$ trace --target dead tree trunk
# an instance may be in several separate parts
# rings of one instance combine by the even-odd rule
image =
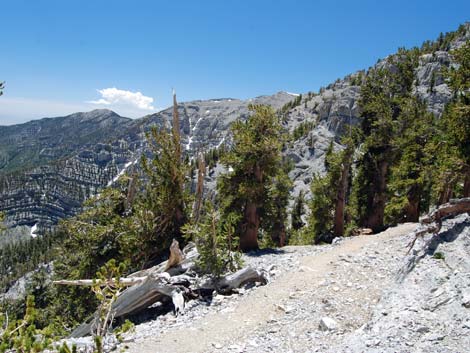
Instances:
[[[408,253],[412,249],[417,239],[425,234],[430,233],[438,234],[441,229],[442,225],[442,220],[447,217],[455,216],[459,214],[466,213],[470,213],[470,197],[466,198],[450,200],[447,204],[442,205],[437,209],[422,219],[421,222],[424,226],[422,229],[416,230],[414,239],[408,245]]]
[[[191,282],[192,277],[185,275],[172,277],[153,274],[146,277],[145,280],[136,285],[125,290],[121,294],[112,305],[111,312],[114,318],[118,318],[130,314],[136,313],[147,308],[154,303],[162,300],[166,297],[171,297],[175,310],[175,314],[183,312],[185,300],[183,294],[187,292],[197,292],[201,290],[216,290],[220,293],[228,293],[237,288],[247,283],[252,283],[256,282],[266,284],[267,280],[266,276],[262,273],[251,268],[247,267],[232,274],[230,274],[218,280],[212,280],[200,285]],[[78,327],[72,332],[71,337],[81,337],[90,334],[93,325],[93,321],[87,321]],[[74,285],[83,285],[75,281]]]
[[[203,191],[205,171],[206,167],[205,164],[204,157],[201,153],[198,157],[198,175],[194,205],[193,210],[194,220],[197,224],[199,218],[202,204],[203,196]]]
[[[170,247],[170,255],[165,267],[165,272],[169,269],[180,264],[184,259],[184,255],[182,251],[181,251],[179,247],[179,242],[176,240],[174,238]]]

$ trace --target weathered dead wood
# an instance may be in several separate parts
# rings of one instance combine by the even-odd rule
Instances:
[[[192,292],[186,288],[193,287],[194,291],[205,290],[216,290],[220,293],[228,293],[244,284],[258,282],[263,284],[267,284],[267,278],[263,273],[250,267],[247,267],[232,274],[230,274],[218,280],[210,280],[200,285],[195,284],[195,278],[185,275],[183,275],[166,278],[157,274],[150,275],[141,283],[132,287],[127,288],[116,300],[113,304],[111,312],[115,318],[139,312],[165,297],[170,297],[174,305],[176,315],[183,312],[184,308],[184,298],[183,294],[187,291]],[[85,322],[73,331],[70,337],[81,337],[90,334],[93,322]]]
[[[171,297],[175,308],[175,313],[181,313],[184,309],[184,299],[182,295],[183,291],[179,286],[167,283],[167,280],[159,276],[148,276],[141,284],[131,287],[130,287],[123,292],[121,294],[112,305],[111,311],[114,318],[118,318],[124,315],[132,314],[148,307],[158,301],[162,300],[164,296]],[[71,335],[71,337],[81,337],[90,334],[93,322],[85,322],[74,330]]]
[[[185,298],[194,298],[203,290],[215,290],[220,293],[227,293],[245,284],[257,282],[267,284],[267,278],[264,273],[248,267],[216,280],[212,279],[200,285],[194,273],[187,271],[195,268],[195,262],[199,254],[194,244],[190,244],[181,251],[176,241],[173,252],[177,249],[176,260],[171,259],[149,269],[137,272],[126,278],[114,279],[102,284],[104,285],[123,284],[129,287],[120,294],[112,305],[110,312],[113,318],[117,318],[127,315],[136,313],[147,308],[158,301],[162,301],[166,298],[171,298],[174,306],[176,315],[183,312],[185,304]],[[72,332],[71,337],[80,337],[90,334],[94,324],[94,320],[92,316],[88,321],[79,326]],[[53,283],[63,285],[93,286],[97,282],[92,280],[77,280],[73,281],[61,280]]]
[[[447,203],[441,206],[437,209],[421,220],[421,223],[428,224],[435,222],[440,222],[443,218],[460,214],[470,212],[470,198],[463,198],[459,199],[452,199]]]
[[[235,289],[240,287],[245,284],[258,282],[264,284],[268,283],[268,280],[265,274],[250,267],[246,267],[236,272],[228,275],[227,275],[217,280],[210,280],[200,285],[197,289],[201,290],[216,290],[220,293],[228,293]]]
[[[74,280],[59,280],[53,281],[53,284],[63,285],[82,286],[90,286],[99,285],[103,287],[106,286],[112,286],[117,284],[125,286],[130,286],[138,284],[144,281],[148,277],[136,277],[132,278],[120,278],[118,279],[114,278],[111,280],[102,281],[90,279]]]
[[[183,261],[185,257],[183,253],[180,249],[179,246],[179,242],[176,240],[174,238],[170,247],[170,255],[168,260],[166,263],[164,272],[165,271],[169,269],[178,265]]]
[[[447,203],[440,206],[435,210],[426,216],[422,218],[420,222],[425,226],[416,230],[414,236],[413,240],[407,245],[408,250],[407,253],[409,253],[414,246],[418,238],[423,236],[428,233],[438,234],[441,229],[442,225],[442,220],[447,217],[455,216],[459,214],[466,213],[470,212],[470,198],[463,198],[459,199],[452,199]]]
[[[199,219],[202,203],[203,197],[204,183],[205,171],[206,169],[204,157],[202,153],[199,153],[198,158],[198,176],[197,180],[196,193],[193,209],[193,213],[194,221],[197,223]]]
[[[166,272],[173,276],[186,272],[186,271],[195,267],[195,262],[198,258],[199,254],[196,247],[194,243],[188,243],[183,250],[184,259],[177,265],[167,269],[166,271],[168,261],[165,261],[157,265],[150,268],[133,273],[127,277],[145,277],[153,273],[161,273]]]
[[[229,292],[234,289],[240,287],[245,284],[250,283],[259,282],[263,284],[267,284],[268,280],[265,274],[250,267],[247,267],[232,274],[226,276],[219,280],[217,284],[217,288],[219,292]]]

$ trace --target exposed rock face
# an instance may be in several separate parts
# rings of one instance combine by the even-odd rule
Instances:
[[[247,100],[242,100],[229,98],[179,103],[178,109],[181,125],[182,142],[184,149],[191,154],[204,149],[213,148],[219,146],[226,140],[230,124],[238,118],[244,118],[248,117],[249,112],[248,108],[249,104],[260,104],[269,105],[276,109],[278,109],[295,98],[293,95],[284,92],[280,92],[271,96],[263,96]],[[161,112],[145,117],[142,123],[145,129],[152,125],[171,122],[173,108],[169,108]]]
[[[2,190],[0,205],[2,210],[7,213],[9,225],[27,225],[32,226],[38,223],[38,232],[51,227],[61,219],[73,214],[87,197],[94,194],[114,177],[125,162],[133,157],[133,152],[125,141],[119,141],[110,145],[98,144],[92,149],[84,149],[75,156],[64,160],[38,167],[24,173],[17,173],[3,178],[1,186]]]
[[[138,158],[142,152],[146,150],[144,132],[152,125],[167,125],[171,121],[172,107],[157,113],[135,120],[124,118],[108,110],[97,110],[87,113],[77,113],[66,117],[42,119],[19,125],[0,127],[0,210],[6,211],[10,226],[39,224],[39,231],[54,224],[60,219],[74,214],[84,199],[110,183]],[[294,182],[293,197],[303,190],[309,198],[309,185],[314,173],[324,173],[324,154],[332,140],[339,149],[340,137],[348,132],[350,126],[359,123],[361,114],[358,104],[360,93],[357,76],[366,72],[362,71],[348,76],[320,90],[318,94],[310,93],[304,94],[300,103],[285,113],[285,128],[291,132],[302,123],[310,122],[315,126],[312,130],[289,145],[284,152],[294,163],[294,168],[289,175]],[[200,150],[217,147],[230,140],[228,133],[229,126],[235,119],[248,117],[248,104],[267,104],[279,109],[297,96],[281,92],[271,96],[264,96],[244,101],[229,98],[179,103],[182,142],[184,149],[190,156]],[[436,51],[436,53],[421,55],[416,72],[415,93],[427,102],[430,111],[437,115],[441,114],[445,105],[451,99],[451,93],[442,76],[442,68],[453,65],[449,51]],[[465,33],[454,39],[449,48],[453,49],[463,44],[470,36],[470,25],[466,24]],[[214,189],[216,176],[224,171],[219,165],[207,177],[207,187]],[[383,59],[376,66],[388,65]]]

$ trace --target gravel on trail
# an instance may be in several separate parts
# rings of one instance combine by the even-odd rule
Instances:
[[[315,246],[290,246],[277,250],[258,252],[244,255],[245,264],[264,269],[269,273],[270,282],[265,286],[240,289],[239,293],[228,296],[215,295],[210,302],[196,301],[189,302],[184,315],[175,317],[170,313],[135,327],[135,331],[125,337],[125,342],[120,346],[130,353],[171,352],[414,352],[466,352],[470,346],[469,294],[470,282],[470,218],[465,215],[444,223],[444,239],[431,249],[429,245],[430,235],[417,242],[411,254],[407,256],[407,246],[414,237],[412,232],[418,224],[402,224],[379,234],[337,239],[331,245]]]

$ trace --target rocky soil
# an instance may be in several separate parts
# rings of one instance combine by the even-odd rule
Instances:
[[[376,235],[339,239],[331,245],[311,247],[286,247],[278,251],[250,254],[245,257],[245,263],[264,269],[271,275],[267,286],[241,289],[239,293],[228,296],[217,295],[210,300],[189,302],[184,314],[176,317],[170,312],[136,326],[133,332],[126,335],[119,348],[131,352],[389,352],[467,352],[470,345],[470,216],[461,216],[446,222],[439,238],[428,236],[418,241],[410,255],[406,255],[406,246],[413,238],[414,224],[404,224]]]

